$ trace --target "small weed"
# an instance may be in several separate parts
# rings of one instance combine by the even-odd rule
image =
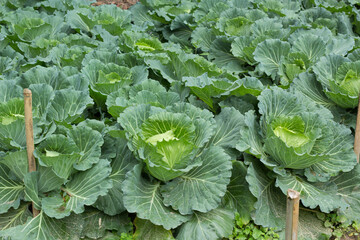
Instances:
[[[276,233],[274,229],[270,228],[266,228],[259,226],[255,225],[252,221],[244,221],[237,212],[235,218],[235,225],[233,231],[233,233],[229,236],[229,240],[278,240],[280,236]]]
[[[335,213],[326,214],[322,213],[318,213],[317,215],[319,219],[323,220],[324,222],[325,227],[332,229],[332,235],[329,240],[341,240],[360,239],[360,223],[356,222],[349,221],[345,216],[339,215]]]

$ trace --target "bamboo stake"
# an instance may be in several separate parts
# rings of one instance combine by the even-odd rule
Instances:
[[[32,107],[32,94],[31,90],[27,89],[23,89],[24,101],[25,123],[26,142],[29,171],[30,172],[36,171],[36,162],[33,154],[34,150],[34,143],[33,128]],[[34,203],[32,203],[33,218],[34,217],[35,217],[39,214],[39,210],[38,210],[34,207]]]
[[[297,240],[298,231],[299,211],[300,193],[291,189],[288,189],[287,196],[286,220],[285,239],[288,240]]]
[[[357,157],[357,163],[359,163],[360,147],[360,95],[359,97],[359,101],[357,113],[357,118],[356,122],[355,135],[354,147],[354,151]]]

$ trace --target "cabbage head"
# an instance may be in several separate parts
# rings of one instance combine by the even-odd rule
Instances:
[[[213,133],[213,116],[210,112],[185,103],[178,103],[165,109],[143,104],[127,108],[120,116],[118,120],[122,127],[124,128],[131,143],[131,147],[145,163],[150,174],[156,178],[163,181],[168,181],[180,176],[189,171],[193,168],[202,164],[199,158],[195,156],[200,153],[201,147],[209,140]]]
[[[332,54],[321,58],[319,62],[313,67],[313,70],[316,75],[317,79],[321,84],[323,88],[323,90],[327,97],[341,107],[346,108],[353,108],[357,106],[359,97],[360,89],[360,62],[358,58],[352,57],[354,54],[348,56],[350,57],[344,57],[340,55],[336,55]]]
[[[242,129],[242,139],[237,147],[238,150],[245,151],[257,156],[266,166],[279,170],[284,169],[303,170],[308,178],[324,181],[330,177],[336,175],[341,171],[349,171],[356,165],[356,157],[353,151],[353,138],[351,134],[351,130],[345,126],[333,121],[333,116],[329,110],[309,100],[303,95],[298,92],[292,92],[281,89],[277,87],[273,87],[263,91],[259,98],[259,111],[261,115],[259,123],[256,122],[254,112],[252,111],[245,114],[245,121],[247,126]]]

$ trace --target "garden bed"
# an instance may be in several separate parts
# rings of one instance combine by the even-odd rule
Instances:
[[[92,5],[96,6],[104,4],[115,4],[117,6],[122,8],[123,9],[127,9],[133,5],[137,2],[139,1],[137,0],[97,0],[97,2]]]

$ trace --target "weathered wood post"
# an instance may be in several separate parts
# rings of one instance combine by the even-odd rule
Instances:
[[[357,157],[357,163],[359,163],[360,147],[360,95],[359,97],[359,102],[357,112],[357,116],[355,132],[354,149],[354,151]]]
[[[30,172],[36,171],[36,162],[33,154],[34,150],[34,142],[33,127],[32,106],[32,94],[31,90],[27,89],[23,89],[24,101],[25,123],[26,142],[27,154],[28,161],[29,171]],[[35,217],[39,214],[39,210],[38,210],[34,207],[34,203],[32,203],[33,218],[34,217]]]
[[[298,232],[299,211],[300,195],[300,193],[291,189],[288,189],[287,196],[287,200],[286,219],[285,240],[297,240]]]

